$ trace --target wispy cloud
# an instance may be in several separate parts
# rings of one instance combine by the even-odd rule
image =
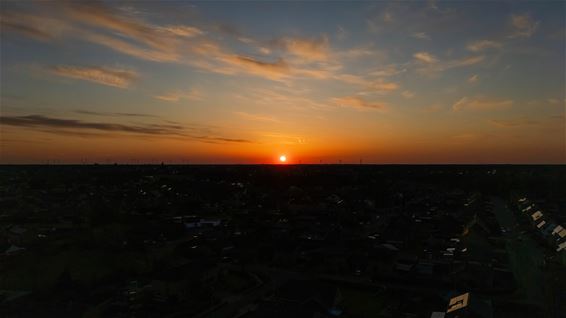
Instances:
[[[377,102],[369,102],[360,97],[356,96],[348,96],[344,97],[334,98],[331,100],[337,105],[343,107],[350,107],[362,110],[364,109],[371,110],[376,110],[383,111],[387,110],[387,106],[385,103]]]
[[[479,52],[488,49],[497,49],[503,47],[502,43],[494,41],[488,40],[479,40],[481,41],[477,41],[467,44],[467,49],[473,52]]]
[[[423,32],[417,32],[412,34],[412,37],[423,40],[430,40],[430,36],[427,33]]]
[[[433,76],[439,73],[450,69],[469,66],[477,64],[484,61],[485,57],[482,55],[478,56],[473,56],[452,60],[442,61],[435,59],[430,62],[420,63],[423,64],[420,68],[417,68],[417,72],[429,76]]]
[[[349,59],[372,58],[376,58],[383,59],[387,54],[382,50],[375,48],[370,45],[355,47],[347,49],[339,50],[337,52],[333,52],[332,55],[333,58],[344,59]]]
[[[416,94],[408,90],[406,90],[401,93],[401,94],[404,98],[409,99],[413,98],[415,95]]]
[[[397,75],[405,72],[408,70],[403,66],[396,65],[394,64],[390,64],[371,71],[369,71],[369,75],[377,77],[389,77]]]
[[[308,97],[301,93],[295,88],[293,89],[284,91],[272,89],[254,89],[251,95],[240,95],[239,98],[246,100],[248,103],[267,106],[268,105],[270,106],[275,104],[296,110],[313,109],[327,109],[328,105]]]
[[[50,72],[59,76],[89,81],[104,85],[122,88],[128,88],[135,79],[139,78],[139,74],[134,71],[120,68],[102,67],[76,66],[59,65],[49,68]]]
[[[91,42],[130,56],[146,60],[171,62],[179,60],[179,47],[182,42],[178,39],[199,35],[204,31],[192,26],[180,25],[160,27],[128,15],[123,12],[110,7],[102,2],[92,1],[90,2],[62,2],[57,4],[58,10],[47,10],[40,14],[33,10],[25,11],[9,9],[2,13],[1,23],[4,30],[18,33],[31,38],[46,41],[53,41],[62,38],[69,38]]]
[[[514,104],[513,100],[505,100],[486,98],[472,98],[464,97],[452,105],[452,109],[455,111],[462,111],[466,110],[477,111],[483,111],[498,110],[510,108]]]
[[[431,54],[427,52],[418,52],[413,55],[414,57],[417,61],[429,64],[433,64],[438,62],[438,59],[434,56]]]
[[[267,142],[274,141],[278,144],[291,145],[300,145],[307,144],[307,140],[303,137],[299,136],[275,132],[266,132],[261,134],[262,137],[265,137],[271,141]]]
[[[159,31],[160,30],[182,37],[186,37],[189,38],[201,35],[203,35],[205,32],[199,28],[193,26],[179,25],[169,25],[167,26],[159,27]]]
[[[370,84],[369,89],[369,90],[380,93],[385,93],[397,90],[400,87],[398,83],[390,82],[388,82],[382,79],[379,79]]]
[[[163,123],[127,124],[102,122],[86,121],[75,119],[57,118],[40,115],[26,115],[24,116],[0,116],[0,124],[3,125],[37,130],[38,131],[63,135],[73,136],[77,134],[91,134],[96,132],[109,133],[122,133],[151,136],[168,136],[174,138],[185,138],[210,143],[244,143],[251,142],[250,140],[234,138],[229,138],[212,134],[209,127],[197,126],[187,126],[175,123]]]
[[[421,110],[421,112],[426,113],[435,113],[439,112],[443,110],[443,106],[440,104],[436,103],[423,107]]]
[[[131,125],[100,122],[93,122],[74,119],[64,119],[51,117],[40,115],[27,115],[25,116],[4,116],[0,117],[0,122],[4,125],[33,128],[46,128],[69,129],[82,129],[103,131],[112,132],[122,132],[144,134],[173,135],[182,135],[183,126],[170,124],[164,125],[159,124],[137,125]]]
[[[551,105],[554,106],[565,106],[566,104],[566,98],[562,99],[554,98],[547,98],[549,99],[532,100],[526,103],[530,106],[533,107],[547,107]]]
[[[99,45],[104,46],[115,51],[137,58],[157,62],[178,62],[180,59],[180,54],[174,50],[163,50],[144,47],[138,45],[134,45],[118,38],[96,33],[85,31],[80,31],[83,35],[82,39],[86,40]]]
[[[129,113],[113,112],[100,112],[84,110],[76,110],[75,113],[79,114],[90,115],[98,116],[117,117],[142,117],[155,118],[159,116],[148,114]]]
[[[470,83],[476,83],[479,79],[479,75],[475,74],[471,76],[470,76],[467,81]]]
[[[154,98],[165,101],[170,102],[177,102],[182,99],[193,100],[200,100],[202,99],[202,95],[199,90],[195,89],[192,89],[188,91],[182,91],[180,90],[167,92],[163,94],[154,96]]]
[[[12,32],[41,41],[49,41],[63,34],[71,31],[72,27],[66,22],[56,18],[31,14],[17,10],[12,11],[4,10],[0,14],[0,25],[3,32],[7,31]]]
[[[517,119],[494,119],[490,120],[491,123],[497,126],[507,128],[515,127],[524,126],[538,125],[540,122],[535,120],[524,118],[521,118]]]
[[[235,55],[229,55],[222,58],[223,61],[233,66],[237,66],[242,70],[248,73],[263,76],[272,79],[277,80],[289,76],[291,70],[289,64],[285,60],[281,59],[271,62],[262,61],[255,59],[251,57]]]
[[[539,22],[534,20],[529,14],[513,14],[510,19],[510,24],[514,32],[510,36],[511,38],[522,37],[531,37],[535,32],[539,26]]]
[[[328,36],[324,35],[317,37],[283,36],[270,41],[260,41],[244,34],[234,26],[218,24],[199,26],[180,24],[158,25],[143,19],[141,15],[117,8],[102,2],[63,2],[54,10],[40,14],[35,10],[21,11],[10,9],[2,13],[2,29],[45,41],[68,39],[90,42],[122,54],[148,61],[175,63],[192,66],[204,71],[227,75],[248,74],[276,81],[285,81],[292,77],[305,77],[319,79],[337,79],[337,70],[341,67],[339,59],[344,58],[340,54],[331,52]],[[244,44],[247,48],[235,47],[228,48],[220,44],[222,37],[217,37],[218,33],[230,36]],[[369,55],[378,51],[359,49],[346,52],[352,56]],[[249,54],[250,50],[263,54],[261,59]]]
[[[278,122],[280,121],[273,117],[268,115],[256,114],[252,114],[244,112],[235,112],[233,113],[237,115],[244,119],[252,121],[269,122]]]
[[[74,20],[80,24],[84,24],[112,31],[150,46],[157,48],[164,48],[172,38],[164,37],[160,29],[144,21],[138,20],[133,17],[121,15],[117,12],[101,2],[93,1],[87,2],[67,2],[65,8],[68,13],[68,17]]]
[[[322,36],[318,38],[289,37],[285,37],[278,39],[273,42],[276,46],[281,47],[289,53],[307,61],[327,60],[329,52],[329,40],[327,36]]]
[[[371,93],[386,94],[394,91],[399,89],[400,85],[395,82],[388,81],[382,78],[373,79],[351,74],[340,74],[332,76],[331,78],[350,84],[356,85],[361,87],[365,93]]]

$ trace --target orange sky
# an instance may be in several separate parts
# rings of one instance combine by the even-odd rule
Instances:
[[[429,1],[413,3],[385,2],[336,3],[268,2],[201,2],[81,3],[1,2],[0,163],[160,162],[193,163],[277,163],[280,155],[287,155],[289,163],[465,163],[566,163],[565,96],[565,3],[557,2],[504,4],[495,2],[470,3]]]

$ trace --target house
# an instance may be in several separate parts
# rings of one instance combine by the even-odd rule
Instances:
[[[450,299],[446,313],[450,313],[452,312],[466,310],[468,306],[469,298],[469,293],[465,293],[457,296]]]
[[[560,225],[558,225],[553,229],[552,234],[553,235],[555,235],[559,233],[563,230],[565,229]]]
[[[536,221],[543,217],[543,213],[539,210],[537,211],[531,215],[532,220],[535,221]]]
[[[476,296],[469,293],[457,294],[450,297],[447,308],[445,318],[493,318],[493,309],[491,303],[491,301],[482,299]]]
[[[16,254],[25,250],[25,248],[22,248],[15,245],[11,245],[4,253],[6,255],[12,255]]]

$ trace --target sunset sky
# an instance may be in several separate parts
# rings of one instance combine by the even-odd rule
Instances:
[[[152,1],[136,2],[22,2],[1,2],[0,163],[160,162],[193,163],[276,163],[283,154],[289,163],[378,163],[566,163],[565,102],[565,3],[560,1],[520,2],[330,2],[285,2],[281,1],[211,2]]]

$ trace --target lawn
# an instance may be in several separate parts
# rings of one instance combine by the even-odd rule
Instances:
[[[229,271],[219,276],[218,281],[219,289],[230,292],[239,292],[253,286],[253,282],[252,278],[248,274],[230,271]]]
[[[378,318],[387,306],[388,302],[385,293],[344,287],[340,289],[343,300],[340,307],[343,309],[344,317],[355,318]]]

